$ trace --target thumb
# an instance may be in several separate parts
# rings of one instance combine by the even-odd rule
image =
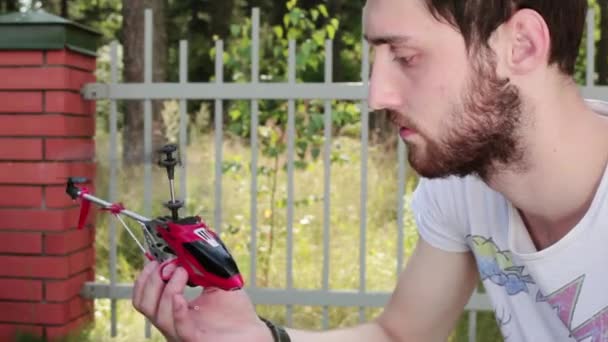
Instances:
[[[173,310],[175,329],[178,336],[180,340],[185,341],[195,341],[196,335],[196,328],[194,324],[194,320],[189,316],[187,303],[184,297],[180,294],[176,294],[173,298]]]

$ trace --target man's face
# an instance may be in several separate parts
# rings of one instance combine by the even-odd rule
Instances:
[[[386,109],[408,147],[409,164],[422,176],[432,178],[454,175],[463,176],[475,173],[483,178],[489,177],[499,165],[514,162],[522,158],[522,152],[516,135],[521,115],[521,101],[517,88],[497,76],[494,55],[488,48],[474,48],[468,53],[462,35],[449,24],[438,21],[432,16],[423,0],[368,0],[364,11],[365,35],[374,47],[374,62],[370,84],[369,102],[374,110]]]

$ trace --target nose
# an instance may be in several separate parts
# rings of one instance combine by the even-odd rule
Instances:
[[[372,110],[396,110],[402,107],[403,101],[403,95],[404,89],[399,88],[398,75],[399,71],[397,65],[392,60],[389,49],[381,46],[376,49],[369,86],[368,102]]]

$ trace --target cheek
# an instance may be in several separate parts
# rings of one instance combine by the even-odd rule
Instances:
[[[412,86],[415,90],[416,95],[411,98],[412,112],[421,130],[427,133],[428,137],[434,140],[438,138],[441,134],[451,127],[454,123],[451,116],[455,104],[459,103],[459,93],[458,84],[449,79],[444,78],[437,75],[429,75],[429,77],[422,81],[417,85]]]
[[[414,68],[409,69],[401,74],[399,83],[405,97],[405,112],[417,125],[419,129],[428,139],[436,140],[457,123],[451,117],[454,110],[462,103],[462,94],[466,84],[467,67],[459,65],[461,60],[456,61],[449,58],[432,58],[438,54],[426,55],[422,62]]]
[[[435,107],[441,105],[442,102],[452,102],[459,93],[462,88],[466,74],[466,67],[460,67],[454,64],[450,58],[437,58],[437,54],[429,55],[425,56],[424,61],[417,66],[406,73],[407,84],[413,95],[412,99],[425,107],[430,106]]]

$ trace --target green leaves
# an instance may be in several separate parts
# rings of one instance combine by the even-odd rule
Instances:
[[[243,169],[243,165],[240,161],[232,160],[227,160],[222,162],[222,172],[223,174],[234,173],[238,172]]]
[[[282,27],[280,26],[276,26],[272,28],[275,34],[278,39],[282,39],[284,34],[284,31]]]
[[[323,75],[325,40],[334,37],[340,22],[335,18],[330,17],[326,6],[321,4],[310,9],[304,9],[298,6],[298,0],[290,0],[286,2],[287,12],[284,16],[282,25],[270,27],[262,25],[261,32],[260,70],[262,74],[262,79],[268,81],[285,81],[288,73],[287,66],[289,40],[295,40],[297,45],[296,56],[296,68],[297,82],[303,82],[308,75]],[[296,151],[298,167],[306,167],[308,158],[316,159],[319,157],[323,140],[323,127],[322,103],[307,101],[298,102],[296,123],[297,141]],[[261,153],[266,157],[277,158],[283,155],[287,148],[287,106],[285,102],[275,101],[259,101],[260,112],[258,133]],[[240,24],[231,24],[230,29],[231,38],[225,45],[225,67],[227,74],[232,75],[233,82],[247,82],[250,74],[251,30],[251,19],[246,19]],[[231,101],[228,105],[228,131],[247,140],[250,133],[250,117],[248,103],[243,101]]]
[[[341,22],[330,15],[325,5],[321,4],[309,9],[299,8],[297,0],[290,0],[286,2],[287,12],[283,18],[282,24],[270,27],[262,24],[260,39],[260,65],[261,79],[266,82],[285,82],[289,71],[287,63],[290,40],[296,40],[296,82],[322,81],[325,56],[325,40],[334,39]],[[258,101],[259,111],[258,143],[261,155],[275,161],[274,166],[265,166],[260,171],[259,176],[274,178],[278,172],[285,172],[287,165],[287,113],[288,107],[286,101]],[[294,166],[298,169],[307,169],[316,160],[321,157],[324,144],[324,101],[297,100],[295,111],[295,137]],[[232,75],[233,82],[247,82],[250,75],[251,29],[251,19],[246,19],[240,24],[231,25],[230,30],[231,39],[225,45],[225,67],[227,74]],[[228,119],[226,123],[229,132],[244,139],[248,139],[251,132],[250,105],[248,101],[228,101]],[[356,123],[359,119],[359,109],[357,105],[333,101],[331,117],[334,128],[332,133],[341,132],[343,127],[352,127],[356,130]],[[343,162],[347,160],[340,151],[332,151],[331,162]],[[235,165],[231,165],[225,170],[236,170]]]
[[[326,35],[327,34],[323,31],[315,31],[312,36],[315,43],[320,46],[324,46]]]
[[[286,6],[288,10],[293,10],[291,9],[295,8],[296,4],[297,4],[297,0],[289,0],[288,2],[287,0]]]
[[[234,37],[238,36],[240,34],[242,27],[236,24],[231,24],[230,27],[230,34]]]
[[[327,25],[326,28],[327,33],[330,39],[334,39],[336,33],[339,27],[339,23],[338,19],[334,18],[333,18],[330,20],[330,24]]]
[[[321,13],[324,16],[322,17],[328,18],[329,16],[329,14],[325,5],[323,4],[319,4],[317,8]]]
[[[281,129],[273,127],[266,126],[262,126],[258,128],[258,132],[262,148],[262,152],[267,156],[272,158],[276,158],[283,154],[286,149],[286,145],[283,141],[283,137],[284,133]]]
[[[315,135],[313,134],[317,134],[321,133],[322,135],[322,131],[324,127],[324,119],[322,114],[314,113],[313,112],[310,116],[309,129],[309,133]]]

